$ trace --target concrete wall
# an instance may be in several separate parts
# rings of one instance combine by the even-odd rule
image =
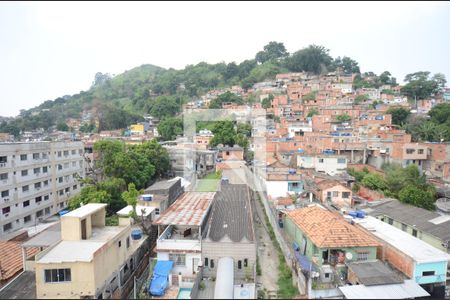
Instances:
[[[419,284],[442,283],[446,281],[447,266],[447,262],[436,262],[434,263],[433,263],[416,264],[414,275],[415,280]],[[422,273],[426,271],[434,271],[436,275],[432,276],[422,276]]]
[[[288,189],[288,182],[286,181],[266,181],[267,195],[273,198],[281,197],[285,197],[287,195]]]
[[[242,241],[238,243],[233,242],[226,238],[227,241],[220,242],[206,241],[202,241],[202,254],[203,274],[207,277],[216,276],[218,260],[223,257],[231,257],[234,261],[234,277],[240,279],[244,279],[249,276],[253,279],[253,272],[256,262],[256,244],[250,242]],[[215,266],[212,270],[209,263],[208,267],[204,266],[206,257],[209,262],[212,258],[215,262]],[[244,267],[244,259],[248,260],[247,268]],[[241,269],[238,269],[238,261],[241,260]]]
[[[186,276],[192,277],[194,273],[195,270],[196,272],[198,267],[198,263],[200,263],[201,259],[201,253],[185,253],[186,255],[185,266],[180,266],[174,265],[173,269],[172,270],[172,274],[177,274],[181,272],[181,275]],[[157,259],[160,260],[169,260],[169,252],[158,252],[157,255]],[[197,264],[193,267],[194,260],[196,260]],[[174,254],[180,254],[182,253],[174,252]]]

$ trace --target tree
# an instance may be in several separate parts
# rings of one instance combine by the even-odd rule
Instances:
[[[322,46],[315,45],[311,45],[306,48],[304,48],[296,52],[286,59],[286,66],[290,71],[297,72],[305,71],[306,72],[316,74],[326,73],[332,62],[332,58],[329,54],[329,49]]]
[[[391,74],[389,71],[385,71],[379,75],[379,80],[382,85],[390,85],[394,86],[397,85],[396,80],[396,78],[391,76]]]
[[[392,123],[397,125],[401,126],[406,123],[406,121],[409,115],[410,115],[410,111],[406,109],[402,108],[390,108],[387,110],[387,114],[391,114],[392,118]]]
[[[92,87],[100,86],[101,85],[110,80],[111,80],[112,76],[108,73],[102,74],[104,73],[98,72],[95,75],[94,80],[92,84]]]
[[[399,193],[399,199],[401,202],[409,204],[429,210],[435,210],[434,197],[432,191],[428,191],[412,185],[408,185],[402,189]]]
[[[136,152],[141,155],[147,159],[149,163],[155,167],[155,175],[159,177],[164,176],[171,167],[169,157],[167,150],[163,147],[155,140],[150,140],[152,141],[147,141],[140,145],[131,146],[133,147],[129,150]]]
[[[169,96],[158,96],[153,102],[151,106],[150,113],[153,116],[159,119],[160,119],[171,116],[175,116],[180,110],[180,103],[178,103],[175,97]]]
[[[67,124],[63,122],[59,122],[57,125],[57,130],[60,131],[65,131],[65,132],[69,131],[69,126]]]
[[[384,191],[387,187],[385,180],[378,174],[373,173],[369,173],[364,176],[364,177],[361,182],[364,186],[372,190],[375,190]]]
[[[429,97],[434,94],[440,93],[445,86],[446,80],[444,75],[440,73],[435,74],[434,76],[430,78],[430,72],[426,71],[421,71],[413,73],[406,75],[404,81],[408,83],[402,87],[401,90],[402,93],[412,99],[425,99]]]
[[[235,131],[234,127],[233,122],[229,121],[217,121],[214,125],[212,132],[214,133],[214,137],[211,139],[210,144],[213,146],[220,144],[231,146],[234,146],[235,142],[236,131]]]
[[[252,127],[250,123],[238,123],[236,132],[238,133],[236,134],[241,134],[248,138],[251,137],[252,129]]]
[[[349,57],[345,56],[341,59],[340,57],[335,58],[331,66],[332,69],[337,70],[337,68],[342,68],[345,74],[360,73],[360,69],[358,64],[359,63]]]
[[[429,112],[428,115],[431,117],[431,121],[437,124],[448,124],[449,127],[450,125],[450,103],[440,103],[432,108]]]
[[[274,96],[273,94],[269,94],[268,97],[264,98],[261,103],[263,108],[266,109],[270,108],[272,104],[273,98],[274,100]]]
[[[268,44],[264,46],[264,50],[257,53],[255,58],[257,62],[263,63],[270,60],[276,60],[288,56],[288,53],[283,43],[280,43],[272,41]]]
[[[314,115],[318,115],[319,113],[317,109],[316,108],[312,108],[308,113],[307,116],[308,118],[312,118]]]
[[[170,117],[162,120],[159,124],[157,128],[161,139],[164,141],[173,140],[179,135],[183,135],[183,122],[181,118],[174,118]]]
[[[338,115],[336,116],[336,120],[338,123],[342,123],[349,122],[352,120],[351,116],[350,116],[347,114],[341,114],[343,115]]]
[[[211,101],[209,107],[211,109],[221,109],[223,103],[230,103],[243,104],[243,99],[239,96],[229,91],[227,91]]]
[[[363,102],[367,102],[369,99],[369,97],[365,94],[360,95],[356,96],[353,103],[356,105],[358,105]]]

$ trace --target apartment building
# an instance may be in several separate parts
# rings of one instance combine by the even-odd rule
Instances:
[[[67,207],[69,198],[80,191],[79,178],[84,176],[83,142],[31,142],[29,143],[0,143],[0,150],[0,238],[5,239],[12,237],[21,228],[34,225]]]

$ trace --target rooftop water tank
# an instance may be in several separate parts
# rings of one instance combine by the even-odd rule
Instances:
[[[350,216],[354,218],[357,217],[357,212],[353,211],[351,211],[347,214]]]
[[[68,211],[70,210],[63,210],[58,213],[60,217],[61,216],[62,216],[70,212]]]
[[[131,236],[133,240],[139,240],[142,236],[142,231],[139,229],[134,229],[133,231],[132,229]]]
[[[364,218],[365,216],[365,212],[363,211],[356,211],[356,217],[359,218]]]
[[[142,200],[145,201],[152,201],[153,199],[153,195],[151,194],[146,194],[142,195]]]

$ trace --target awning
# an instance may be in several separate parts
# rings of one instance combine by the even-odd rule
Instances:
[[[168,276],[173,267],[173,261],[169,261],[169,260],[165,261],[161,260],[158,260],[154,268],[153,272],[155,275],[162,276]]]
[[[357,285],[338,287],[347,299],[402,299],[424,297],[430,296],[431,295],[427,292],[419,285],[413,280],[405,280],[403,283],[399,284],[377,285],[373,286]]]
[[[309,261],[308,257],[305,256],[300,254],[298,251],[295,251],[295,256],[302,270],[309,271],[307,272],[313,271],[317,272],[317,270],[313,264]]]

